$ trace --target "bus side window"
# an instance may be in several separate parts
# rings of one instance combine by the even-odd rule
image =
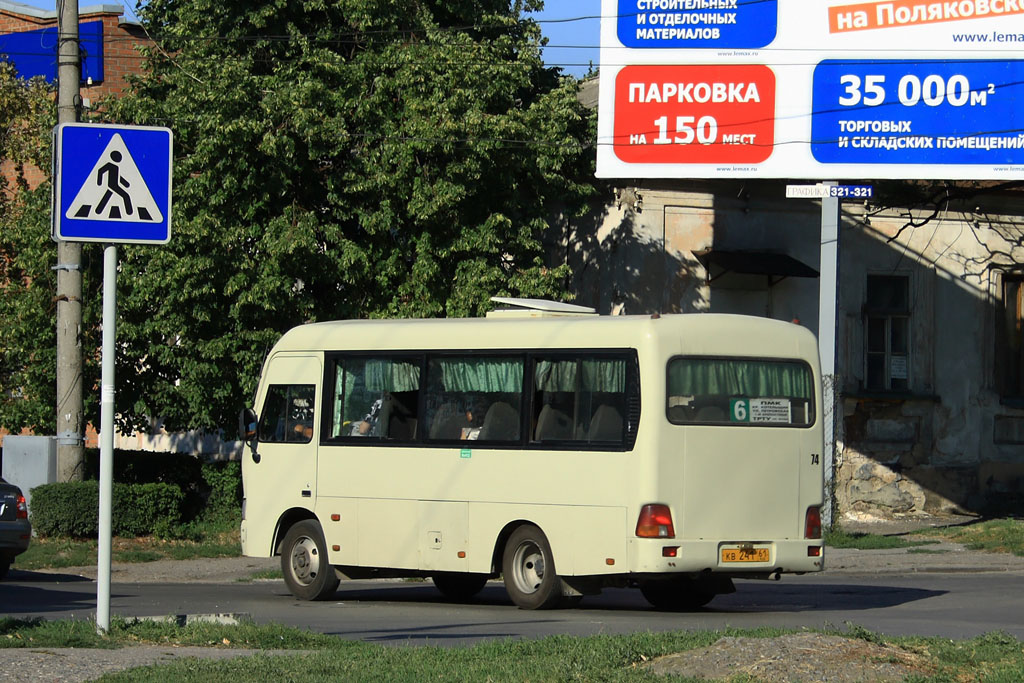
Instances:
[[[624,440],[624,416],[626,401],[626,360],[621,357],[603,357],[593,352],[581,352],[576,356],[565,356],[537,359],[534,364],[533,381],[533,400],[535,423],[533,438],[535,442],[599,442],[607,444],[622,444]]]
[[[414,357],[389,357],[343,356],[335,360],[330,438],[358,437],[362,440],[387,440],[412,441],[416,438],[419,422],[417,413],[420,384],[420,360]]]
[[[307,443],[312,441],[315,387],[311,385],[271,385],[268,390],[258,428],[258,438],[262,443]]]
[[[427,434],[429,439],[437,441],[470,440],[518,442],[520,438],[520,409],[524,364],[521,356],[480,356],[456,357],[446,355],[430,359],[427,372]]]

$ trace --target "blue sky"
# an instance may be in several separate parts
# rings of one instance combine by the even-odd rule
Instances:
[[[586,72],[591,61],[596,67],[598,63],[599,26],[600,0],[545,0],[545,9],[533,17],[540,22],[545,35],[549,40],[549,47],[544,50],[545,61],[550,65],[562,67],[566,73],[582,77]],[[19,2],[53,11],[56,3],[52,0],[14,0]],[[79,6],[83,7],[102,2],[119,2],[115,0],[81,0]],[[134,0],[119,3],[130,8],[126,15],[132,17],[131,9],[136,5]],[[580,17],[596,17],[586,19]]]
[[[544,53],[545,62],[553,66],[561,66],[566,73],[581,76],[586,73],[590,62],[597,66],[599,59],[599,18],[601,7],[600,0],[545,0],[545,10],[533,16],[539,21],[545,36],[549,38],[549,44]]]

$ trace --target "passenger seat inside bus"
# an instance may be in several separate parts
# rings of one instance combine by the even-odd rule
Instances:
[[[492,404],[488,409],[478,438],[482,441],[490,440],[505,441],[518,440],[520,431],[519,412],[506,402],[499,401]]]
[[[607,441],[621,442],[623,437],[623,421],[620,413],[614,406],[607,404],[602,404],[595,411],[587,435],[589,442],[602,441]]]
[[[726,411],[722,408],[718,406],[704,406],[698,410],[695,419],[696,422],[722,422],[726,421]]]
[[[696,420],[696,412],[690,405],[677,405],[668,408],[668,414],[669,420],[673,423],[691,422]]]
[[[429,435],[430,440],[457,440],[462,438],[463,429],[471,426],[463,410],[462,412],[455,402],[449,402],[441,405],[435,414],[430,426]]]
[[[535,441],[548,441],[569,440],[573,439],[573,429],[572,420],[562,411],[550,404],[544,404],[538,416],[535,434]]]
[[[417,406],[418,396],[416,391],[408,392],[394,392],[390,394],[390,411],[387,419],[385,436],[390,439],[405,441],[414,439],[416,434],[417,422],[416,416],[409,409],[407,405]]]

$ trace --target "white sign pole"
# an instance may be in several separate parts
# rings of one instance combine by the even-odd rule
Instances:
[[[109,633],[110,625],[110,596],[112,525],[111,517],[112,499],[114,417],[115,377],[116,286],[117,272],[117,247],[109,244],[104,249],[104,269],[103,286],[101,404],[98,553],[97,580],[97,630],[103,634]]]
[[[838,275],[839,267],[840,199],[827,196],[821,199],[821,217],[818,338],[821,365],[824,444],[823,456],[825,487],[825,504],[822,513],[822,524],[827,528],[833,524],[832,514],[835,507],[834,494],[834,477],[836,425],[841,418],[837,398],[836,358]],[[836,185],[833,181],[824,185]]]

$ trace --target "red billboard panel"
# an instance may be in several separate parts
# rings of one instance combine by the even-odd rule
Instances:
[[[623,67],[616,78],[614,113],[614,153],[621,161],[629,163],[715,164],[758,163],[768,159],[774,148],[775,94],[775,74],[766,65],[636,65]]]

